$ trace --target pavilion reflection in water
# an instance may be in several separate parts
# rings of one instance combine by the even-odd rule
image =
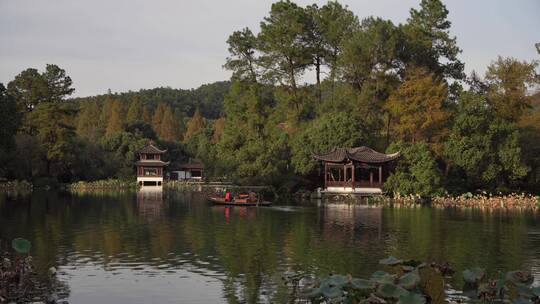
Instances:
[[[163,197],[163,191],[137,191],[137,206],[138,214],[142,217],[148,220],[155,220],[161,218],[163,215],[164,204]]]
[[[383,234],[382,231],[383,211],[382,207],[371,207],[358,205],[340,204],[328,204],[322,209],[324,220],[323,237],[334,238],[351,238],[362,241],[376,240],[380,240]]]

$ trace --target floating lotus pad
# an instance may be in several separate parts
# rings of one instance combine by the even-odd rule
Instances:
[[[425,297],[416,293],[409,293],[408,295],[400,296],[399,299],[398,304],[424,304],[426,301]]]
[[[407,290],[399,286],[398,285],[385,283],[386,284],[381,284],[377,290],[377,295],[378,295],[384,298],[390,298],[397,299],[402,296],[408,295],[409,293]]]
[[[351,282],[351,284],[354,288],[359,289],[372,289],[375,287],[373,282],[369,280],[361,279],[353,279]]]
[[[482,280],[483,279],[485,275],[485,271],[483,269],[476,267],[477,268],[468,269],[464,271],[463,272],[463,277],[466,282],[471,284],[475,284]]]
[[[332,275],[327,279],[325,283],[328,283],[329,285],[338,286],[342,286],[348,283],[349,282],[349,278],[347,276],[339,275]],[[322,283],[321,285],[323,285]]]
[[[528,272],[524,271],[517,270],[519,271],[515,271],[507,272],[506,275],[506,279],[513,282],[513,283],[530,284],[532,283],[534,279],[532,275]]]
[[[404,261],[399,259],[398,259],[392,256],[389,257],[385,259],[381,259],[379,262],[379,264],[392,266],[400,264]]]
[[[412,271],[402,276],[399,280],[399,285],[404,288],[407,289],[413,289],[419,284],[421,279],[419,274],[418,271]]]
[[[394,283],[395,277],[395,276],[390,274],[383,271],[376,271],[376,272],[372,274],[372,280],[377,283],[379,284],[390,283]]]
[[[331,299],[335,298],[340,297],[343,295],[343,292],[341,288],[336,286],[323,285],[325,286],[321,286],[320,290],[322,294],[326,297]]]
[[[24,254],[29,252],[31,248],[31,244],[30,241],[27,240],[22,238],[17,238],[12,240],[12,248],[19,253]]]

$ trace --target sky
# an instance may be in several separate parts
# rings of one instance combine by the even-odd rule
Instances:
[[[24,69],[32,67],[42,71],[47,63],[56,64],[65,70],[72,79],[76,97],[107,93],[108,88],[114,92],[135,91],[143,88],[166,87],[189,89],[211,82],[230,79],[230,72],[222,68],[228,54],[226,40],[233,31],[248,27],[255,32],[259,32],[259,23],[268,13],[273,0],[199,0],[195,1],[177,0],[0,0],[0,83],[6,84]],[[444,0],[445,4],[450,12],[449,18],[452,23],[451,34],[457,37],[458,44],[463,50],[460,57],[468,74],[473,70],[483,74],[488,64],[499,56],[517,58],[521,60],[540,60],[533,43],[540,42],[540,0]],[[361,19],[370,16],[377,16],[391,20],[396,24],[406,22],[410,8],[419,6],[420,0],[340,0],[342,4],[346,5]],[[297,0],[298,4],[303,6],[315,3],[322,5],[327,1]]]

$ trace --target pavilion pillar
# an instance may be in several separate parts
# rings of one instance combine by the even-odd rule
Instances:
[[[324,164],[324,188],[327,189],[327,185],[328,173],[328,167],[326,161]]]
[[[382,186],[382,166],[379,166],[379,182]]]
[[[355,166],[353,162],[352,167],[352,187],[354,190],[355,186]]]
[[[371,187],[373,184],[373,171],[372,170],[368,170],[370,171],[370,180],[369,181]]]

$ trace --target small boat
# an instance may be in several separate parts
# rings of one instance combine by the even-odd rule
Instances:
[[[243,206],[270,206],[271,202],[267,201],[263,201],[258,198],[258,196],[254,195],[240,194],[240,197],[232,197],[226,194],[225,196],[219,196],[217,195],[211,196],[207,199],[217,205]]]

